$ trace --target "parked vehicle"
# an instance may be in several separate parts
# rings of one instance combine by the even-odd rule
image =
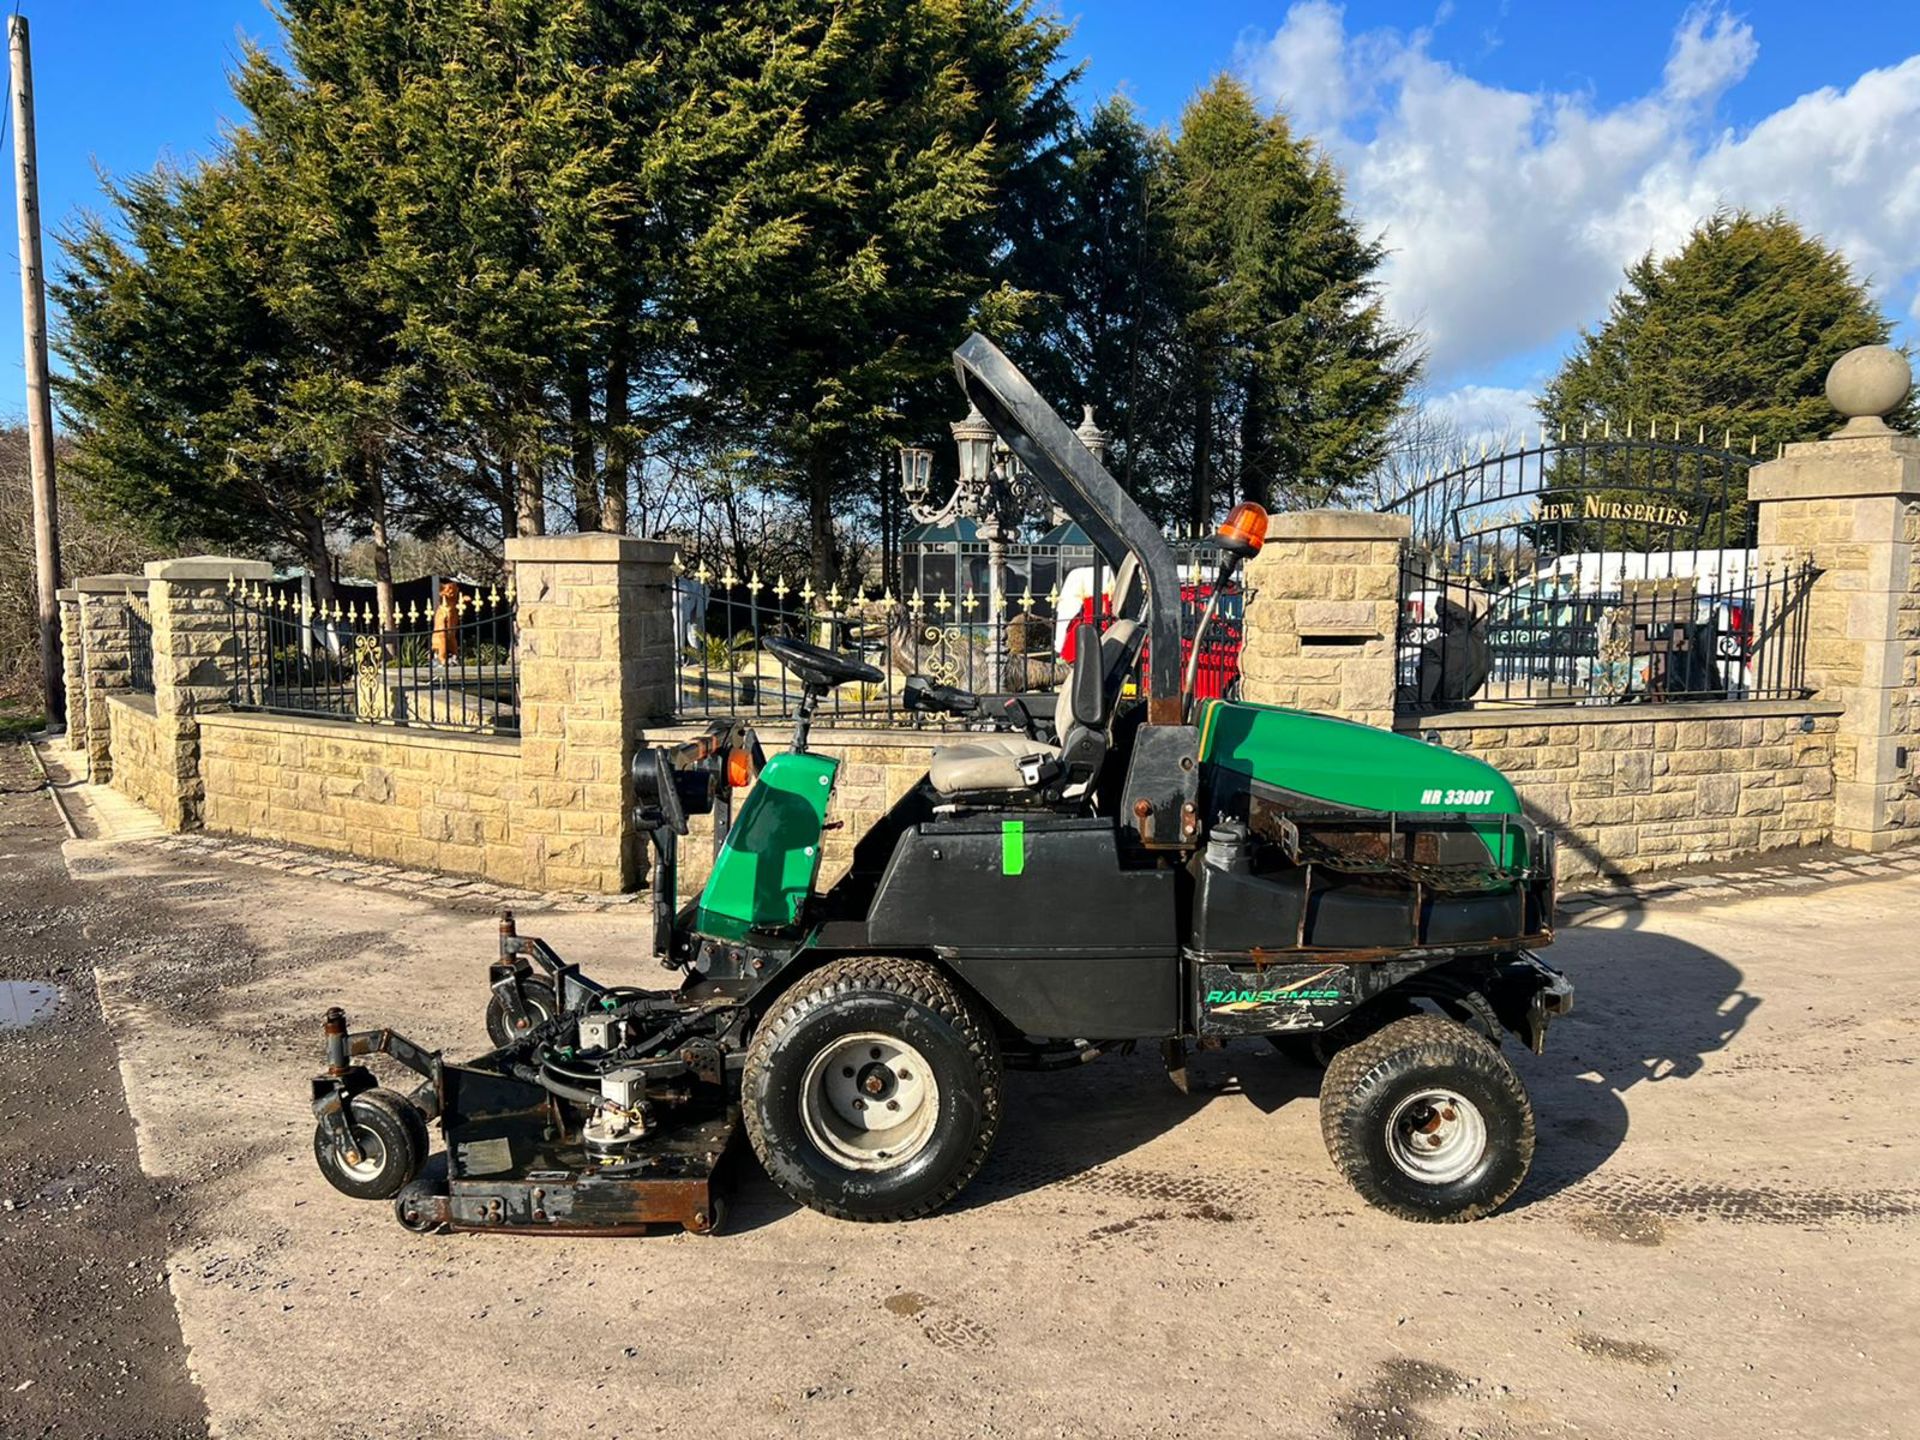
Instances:
[[[457,1064],[384,1028],[353,1033],[338,1008],[325,1018],[326,1070],[312,1082],[316,1159],[327,1180],[349,1196],[390,1199],[407,1227],[619,1234],[666,1222],[707,1233],[721,1221],[726,1155],[740,1129],[774,1184],[797,1202],[849,1221],[909,1220],[950,1202],[985,1163],[1007,1104],[1002,1071],[1067,1069],[1146,1042],[1184,1088],[1188,1046],[1265,1039],[1321,1060],[1320,1126],[1333,1164],[1369,1203],[1409,1221],[1466,1221],[1496,1210],[1525,1180],[1537,1140],[1531,1101],[1500,1045],[1509,1033],[1538,1052],[1573,988],[1534,952],[1553,939],[1555,840],[1525,816],[1512,783],[1472,756],[1345,720],[1194,695],[1211,605],[1183,670],[1180,575],[1161,533],[992,343],[975,335],[955,355],[965,394],[1115,567],[1114,622],[1102,633],[1085,623],[1058,694],[987,698],[920,682],[915,704],[1000,724],[933,750],[928,774],[860,838],[845,876],[820,889],[821,842],[840,764],[808,748],[811,716],[835,686],[880,678],[858,657],[778,636],[765,642],[805,688],[788,751],[763,761],[744,721],[720,721],[684,745],[639,745],[634,762],[636,813],[654,844],[652,948],[681,979],[670,993],[603,985],[507,923],[490,977],[490,1052]],[[676,907],[677,843],[697,813],[714,815],[715,866],[696,900]],[[1266,514],[1243,503],[1219,530],[1216,595],[1264,540]],[[425,1077],[408,1097],[377,1086],[361,1057],[384,1052]],[[427,1167],[428,1121],[438,1118],[447,1156]],[[1143,696],[1122,695],[1138,666]],[[732,795],[753,780],[735,820]]]

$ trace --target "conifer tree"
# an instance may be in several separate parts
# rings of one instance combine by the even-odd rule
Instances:
[[[1242,84],[1222,76],[1199,94],[1185,111],[1164,175],[1182,322],[1181,367],[1184,394],[1190,515],[1195,527],[1208,526],[1223,502],[1239,496],[1288,507],[1332,503],[1379,463],[1387,433],[1419,365],[1412,339],[1386,322],[1374,277],[1384,251],[1365,238],[1345,211],[1341,179],[1323,154],[1292,134],[1281,115],[1263,116]]]
[[[753,434],[790,465],[796,494],[806,505],[815,582],[830,582],[839,567],[835,513],[886,481],[872,461],[884,441],[951,414],[950,351],[972,326],[1004,334],[1029,307],[1023,288],[993,273],[1001,238],[994,205],[1004,186],[1024,181],[1068,121],[1063,78],[1052,71],[1063,29],[1006,0],[849,0],[829,8],[799,0],[751,0],[728,8],[722,39],[708,50],[715,104],[749,142],[717,225],[690,251],[700,379],[737,433]]]
[[[1702,221],[1679,251],[1658,259],[1650,252],[1632,264],[1602,326],[1586,333],[1546,390],[1539,409],[1550,426],[1622,427],[1630,420],[1679,426],[1684,437],[1753,437],[1761,453],[1771,455],[1779,443],[1817,437],[1837,425],[1824,396],[1825,375],[1835,360],[1855,346],[1887,343],[1892,327],[1843,257],[1780,212],[1761,216],[1725,209]]]

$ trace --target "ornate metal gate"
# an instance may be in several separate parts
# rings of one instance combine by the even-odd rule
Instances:
[[[1804,696],[1804,599],[1814,571],[1802,562],[1763,565],[1754,549],[1755,512],[1746,495],[1752,455],[1679,438],[1619,438],[1606,431],[1481,458],[1434,476],[1381,508],[1414,522],[1403,564],[1397,653],[1397,709],[1414,714],[1489,703],[1548,705],[1780,698]]]

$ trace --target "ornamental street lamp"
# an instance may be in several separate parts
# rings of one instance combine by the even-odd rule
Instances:
[[[946,526],[961,518],[976,520],[988,546],[989,596],[989,673],[996,688],[1005,683],[1006,632],[1002,617],[1006,552],[1032,502],[1032,482],[1021,462],[999,441],[990,422],[973,406],[963,419],[949,423],[958,456],[959,481],[943,502],[935,504],[930,501],[932,451],[904,446],[899,455],[902,489],[915,522],[930,526]],[[1109,438],[1096,427],[1089,405],[1076,434],[1098,459],[1104,459]]]

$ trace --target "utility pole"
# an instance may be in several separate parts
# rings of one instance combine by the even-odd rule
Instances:
[[[17,193],[28,433],[30,449],[41,660],[48,726],[58,724],[65,713],[64,678],[56,592],[61,584],[42,248],[33,121],[33,103],[27,18],[15,12],[9,19],[12,112]]]

